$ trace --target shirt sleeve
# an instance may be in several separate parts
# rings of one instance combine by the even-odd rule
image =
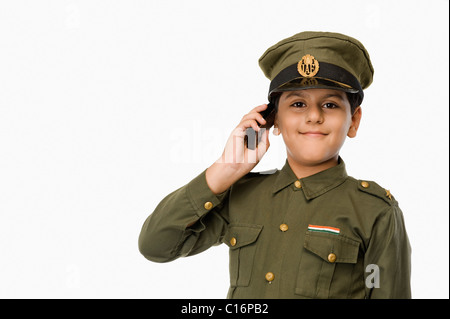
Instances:
[[[206,169],[189,183],[165,197],[143,224],[138,241],[139,250],[144,257],[155,262],[168,262],[181,257],[197,254],[215,245],[220,244],[228,224],[226,219],[228,191],[215,196],[206,183]]]
[[[398,206],[394,205],[384,211],[380,216],[374,225],[372,237],[365,255],[365,271],[366,297],[374,299],[407,299],[411,298],[410,278],[411,274],[411,249],[405,226],[402,212]]]

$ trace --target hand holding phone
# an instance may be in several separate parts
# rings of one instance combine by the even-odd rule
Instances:
[[[273,124],[275,114],[273,105],[269,103],[268,105],[259,105],[243,116],[242,120],[232,132],[228,139],[221,157],[212,165],[206,170],[206,180],[209,187],[215,194],[219,194],[227,189],[238,180],[247,174],[256,166],[267,151],[270,145],[268,138],[268,130]],[[255,147],[260,138],[260,143],[258,148]],[[248,134],[254,134],[250,139]],[[247,146],[248,142],[254,145]],[[258,136],[255,131],[259,131]],[[264,129],[258,130],[259,127]]]

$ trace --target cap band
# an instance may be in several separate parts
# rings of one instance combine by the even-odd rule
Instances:
[[[362,101],[364,94],[361,86],[358,80],[349,72],[343,68],[336,65],[324,62],[320,62],[320,67],[317,73],[313,78],[319,78],[332,81],[333,82],[337,82],[346,86],[350,86],[346,89],[351,89],[356,90],[358,95],[360,96],[360,100]],[[298,64],[294,64],[284,69],[271,81],[269,91],[269,97],[276,89],[285,84],[295,79],[302,78],[298,70]],[[343,85],[342,87],[344,90],[345,88]]]

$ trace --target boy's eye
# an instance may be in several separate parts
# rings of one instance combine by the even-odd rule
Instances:
[[[332,103],[325,103],[324,106],[324,108],[333,109],[338,107],[336,104]]]
[[[293,102],[295,103],[291,104],[291,106],[298,108],[304,107],[306,105],[302,102]]]

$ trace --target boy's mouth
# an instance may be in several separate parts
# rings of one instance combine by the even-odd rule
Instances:
[[[308,131],[304,132],[300,132],[300,134],[311,137],[322,137],[328,135],[328,134],[318,131]]]

